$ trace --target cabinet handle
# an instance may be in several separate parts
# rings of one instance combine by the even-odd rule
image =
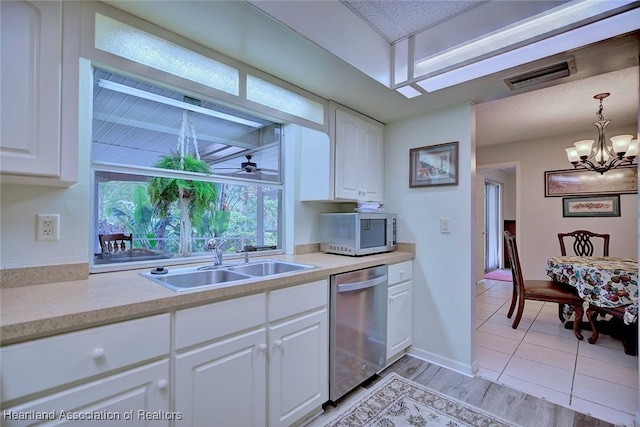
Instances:
[[[275,345],[277,348],[281,348],[283,344],[283,341],[279,339],[277,340],[275,340]]]
[[[162,379],[157,382],[157,388],[160,390],[166,389],[168,385],[168,381],[166,379]]]
[[[268,346],[264,343],[262,343],[258,345],[259,350],[262,352],[266,351],[267,347]]]
[[[105,353],[104,349],[99,347],[100,348],[96,348],[91,352],[91,356],[94,360],[98,360],[103,358]]]
[[[403,278],[405,274],[405,272],[406,271],[402,270],[398,273],[400,273],[400,277]]]

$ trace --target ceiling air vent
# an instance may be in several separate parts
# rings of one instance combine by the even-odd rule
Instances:
[[[563,62],[524,73],[504,79],[505,84],[512,90],[515,90],[540,84],[546,82],[566,77],[575,73],[576,72],[575,61],[573,58]]]

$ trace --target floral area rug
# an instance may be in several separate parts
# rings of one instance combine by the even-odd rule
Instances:
[[[469,405],[441,394],[426,387],[406,379],[395,373],[391,373],[367,391],[366,395],[327,424],[326,427],[401,427],[406,426],[429,427],[517,427],[517,425],[509,422]]]

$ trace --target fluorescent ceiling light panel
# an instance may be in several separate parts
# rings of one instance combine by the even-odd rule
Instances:
[[[524,64],[623,34],[638,30],[640,26],[640,9],[634,9],[593,23],[493,57],[417,82],[416,84],[428,92],[432,92]]]
[[[110,90],[148,100],[203,114],[212,117],[218,118],[256,128],[261,128],[262,124],[245,119],[218,112],[185,102],[177,100],[117,83],[103,79],[98,80],[98,86]]]
[[[410,86],[402,86],[404,87],[397,88],[396,91],[408,98],[413,98],[422,95],[422,92],[419,91]]]
[[[511,25],[503,29],[481,38],[423,60],[416,61],[414,75],[416,77],[428,75],[463,62],[467,62],[475,58],[505,49],[515,44],[522,43],[534,38],[542,36],[551,32],[585,20],[589,18],[629,4],[634,0],[604,1],[585,1],[579,0],[558,7],[525,21]]]

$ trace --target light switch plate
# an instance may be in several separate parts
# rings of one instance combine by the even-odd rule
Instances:
[[[450,218],[441,218],[440,221],[440,232],[444,234],[448,234],[452,231],[450,231],[451,226],[450,222]]]

